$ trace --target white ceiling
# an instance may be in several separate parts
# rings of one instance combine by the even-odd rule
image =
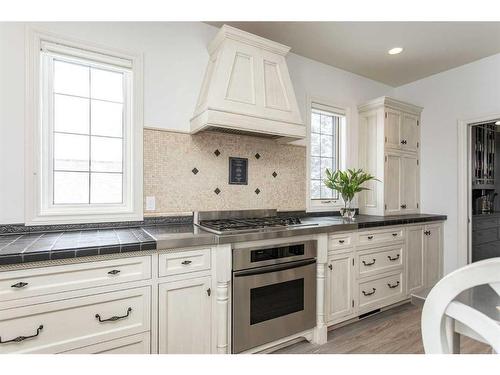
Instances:
[[[260,36],[282,43],[291,47],[294,53],[346,70],[395,87],[495,54],[500,52],[500,22],[207,22],[212,25],[220,26],[225,23]],[[405,48],[400,55],[388,55],[386,51],[396,46]]]

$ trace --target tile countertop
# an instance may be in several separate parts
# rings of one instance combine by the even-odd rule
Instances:
[[[379,216],[357,215],[354,221],[346,221],[339,216],[311,216],[300,218],[305,226],[252,233],[218,236],[202,230],[191,224],[156,225],[130,228],[89,230],[58,232],[0,235],[0,265],[4,265],[88,256],[151,250],[213,245],[266,239],[279,238],[328,232],[346,231],[376,227],[447,220],[445,215],[437,215],[418,214],[412,215],[383,217]]]

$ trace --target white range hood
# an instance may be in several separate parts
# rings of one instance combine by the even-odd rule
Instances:
[[[208,48],[210,57],[196,108],[191,123],[191,133],[207,130],[216,130],[233,133],[257,135],[288,140],[295,140],[305,138],[306,130],[301,118],[288,70],[285,58],[290,49],[286,46],[234,28],[224,24]]]

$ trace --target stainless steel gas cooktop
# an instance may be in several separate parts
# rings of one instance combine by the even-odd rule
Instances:
[[[224,235],[265,231],[280,230],[291,227],[311,226],[311,223],[303,224],[298,217],[288,216],[278,216],[276,210],[245,210],[241,211],[213,211],[199,212],[195,213],[194,224],[207,231],[220,235]]]

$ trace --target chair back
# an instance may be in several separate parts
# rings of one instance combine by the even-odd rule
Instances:
[[[490,345],[496,353],[500,353],[500,323],[472,307],[454,299],[464,291],[482,285],[489,285],[495,294],[500,296],[500,258],[493,258],[471,264],[448,274],[439,281],[430,292],[425,302],[422,313],[421,325],[424,348],[426,353],[437,353],[448,354],[452,352],[449,338],[453,334],[451,325],[446,323],[451,319],[465,326]]]

